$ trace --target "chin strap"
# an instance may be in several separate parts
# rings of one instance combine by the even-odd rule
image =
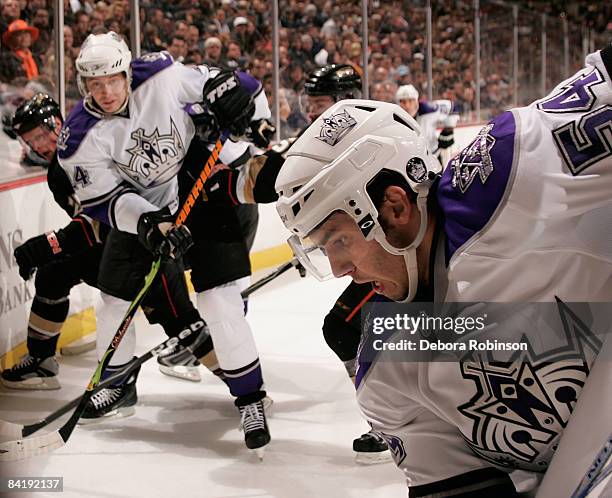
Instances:
[[[395,301],[399,303],[410,303],[414,298],[418,289],[418,270],[416,252],[416,247],[410,247],[403,255],[409,282],[408,293],[403,300]]]

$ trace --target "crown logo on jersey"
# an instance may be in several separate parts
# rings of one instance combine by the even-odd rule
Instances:
[[[550,449],[567,423],[588,375],[589,369],[602,345],[601,335],[597,336],[591,329],[568,305],[557,298],[558,319],[563,330],[556,336],[554,332],[547,335],[545,340],[530,341],[526,334],[520,340],[528,344],[528,351],[514,354],[505,361],[495,361],[491,358],[472,353],[462,358],[460,365],[462,377],[473,382],[477,393],[467,402],[456,408],[469,422],[462,431],[467,442],[475,453],[487,460],[500,465],[540,471],[550,456]],[[556,320],[552,320],[554,308],[547,307],[543,309],[538,307],[538,318],[541,324],[558,327]],[[593,307],[586,313],[590,321],[598,308]],[[525,319],[518,326],[529,326]]]
[[[164,183],[175,176],[185,155],[185,149],[179,132],[174,122],[170,118],[170,134],[160,134],[158,127],[150,134],[146,134],[143,128],[139,128],[131,133],[131,138],[137,143],[127,151],[130,155],[130,160],[127,165],[117,164],[122,171],[136,182],[144,186],[149,187]]]
[[[321,127],[320,134],[316,138],[326,143],[331,146],[333,146],[340,142],[349,130],[357,124],[357,121],[345,110],[323,119],[323,124]]]
[[[70,128],[66,126],[63,126],[58,136],[57,143],[57,148],[62,151],[63,151],[67,150],[68,140],[70,136]]]
[[[490,151],[497,140],[490,133],[494,126],[492,123],[483,127],[470,145],[457,156],[451,160],[450,165],[452,169],[452,187],[459,188],[462,193],[466,192],[473,182],[477,174],[484,186],[488,178],[494,169],[490,154]]]

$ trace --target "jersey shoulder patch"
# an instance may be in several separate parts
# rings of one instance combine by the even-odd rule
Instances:
[[[100,120],[85,110],[82,99],[72,110],[63,125],[58,137],[57,146],[57,151],[59,159],[66,159],[70,157],[75,153],[87,134]]]
[[[147,80],[161,71],[173,65],[174,61],[171,55],[165,51],[153,52],[136,59],[131,62],[132,76],[131,89],[134,90]]]
[[[446,236],[446,265],[457,250],[487,225],[502,202],[511,179],[514,159],[514,147],[516,132],[516,121],[513,113],[508,111],[502,114],[483,127],[472,142],[450,161],[442,176],[436,195],[445,220],[444,229]]]

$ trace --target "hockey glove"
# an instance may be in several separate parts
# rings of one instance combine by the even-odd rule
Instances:
[[[160,211],[144,213],[140,216],[137,228],[139,241],[152,253],[156,256],[175,258],[179,257],[183,254],[194,244],[189,229],[183,225],[177,226],[173,224],[173,218],[166,209]]]
[[[438,138],[438,147],[441,149],[445,149],[451,147],[455,143],[454,138],[454,128],[447,127],[442,129]]]
[[[28,280],[37,268],[44,266],[59,256],[64,256],[78,253],[88,249],[98,242],[95,231],[88,220],[79,216],[75,218],[65,227],[57,232],[53,231],[31,238],[15,249],[14,255],[19,267],[19,273],[24,280]]]
[[[270,142],[276,130],[272,123],[266,119],[257,120],[251,121],[249,131],[248,129],[246,135],[248,140],[258,147],[265,149],[270,145]]]
[[[236,138],[244,135],[249,126],[255,110],[255,104],[248,90],[241,85],[238,74],[230,70],[224,70],[205,83],[203,91],[204,101],[214,116],[220,129],[229,131],[232,137]]]
[[[190,104],[186,107],[187,114],[189,114],[194,124],[196,136],[204,143],[214,143],[219,138],[220,130],[216,119],[212,113],[202,105],[198,103]]]
[[[52,231],[32,238],[14,250],[14,255],[19,267],[19,274],[24,280],[28,280],[33,274],[37,268],[43,266],[51,261],[54,257],[62,252],[62,250],[56,232]]]
[[[215,166],[216,171],[212,174],[204,185],[203,199],[207,202],[235,206],[240,204],[237,194],[237,181],[239,176],[239,172],[231,169],[228,166],[219,164]]]

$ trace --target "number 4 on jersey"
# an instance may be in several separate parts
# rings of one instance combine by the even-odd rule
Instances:
[[[79,188],[83,188],[90,184],[91,182],[89,174],[85,169],[80,166],[76,166],[74,169],[73,180],[73,185],[75,189]]]

